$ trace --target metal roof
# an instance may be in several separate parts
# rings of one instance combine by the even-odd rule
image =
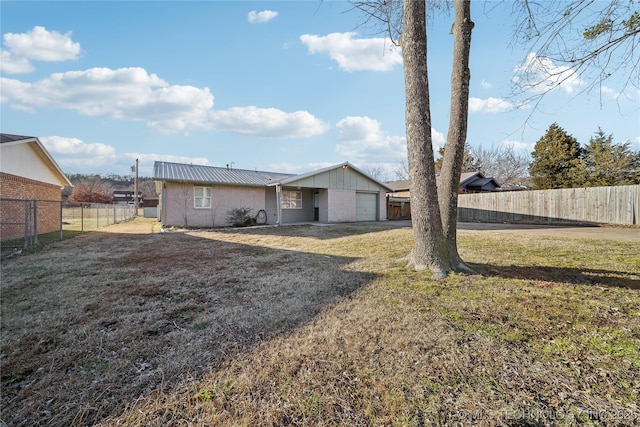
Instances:
[[[199,165],[174,163],[157,161],[154,164],[154,170],[153,179],[158,180],[180,182],[211,183],[221,184],[251,186],[265,186],[296,175],[271,172],[257,171]]]

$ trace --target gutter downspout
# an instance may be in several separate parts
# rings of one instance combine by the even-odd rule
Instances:
[[[281,208],[281,185],[276,183],[276,226],[280,226],[281,224],[281,217],[282,213]]]
[[[159,219],[163,226],[164,225],[166,224],[166,214],[167,216],[166,207],[166,193],[167,193],[165,181],[162,181],[161,198],[160,209],[161,209],[160,213],[160,217]]]

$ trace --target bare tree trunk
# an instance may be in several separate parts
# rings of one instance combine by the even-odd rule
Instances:
[[[461,174],[467,133],[469,87],[470,80],[469,59],[471,40],[471,35],[474,24],[471,20],[470,13],[470,0],[454,0],[455,20],[452,30],[454,37],[453,66],[451,80],[451,101],[449,126],[438,192],[438,198],[447,250],[452,270],[459,271],[472,272],[461,259],[457,250],[457,224],[458,190]]]
[[[441,279],[447,276],[450,263],[447,256],[447,249],[442,228],[435,177],[435,167],[432,143],[427,62],[426,11],[425,0],[404,0],[404,28],[400,41],[404,64],[406,103],[406,128],[411,198],[411,205],[414,241],[413,249],[409,257],[408,267],[418,270],[431,269],[434,278]]]

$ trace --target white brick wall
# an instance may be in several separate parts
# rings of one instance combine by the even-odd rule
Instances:
[[[253,209],[252,215],[256,215],[258,211],[265,208],[265,189],[261,188],[226,186],[212,186],[212,208],[194,208],[194,184],[186,184],[166,183],[166,199],[164,204],[165,214],[164,226],[185,226],[185,216],[187,227],[218,227],[228,225],[226,219],[228,211],[234,208],[249,207]]]
[[[379,193],[378,198],[379,205],[378,212],[378,216],[377,220],[380,221],[387,221],[387,205],[386,194],[384,193]]]
[[[356,203],[355,190],[327,189],[328,215],[327,222],[331,223],[334,222],[356,222]]]

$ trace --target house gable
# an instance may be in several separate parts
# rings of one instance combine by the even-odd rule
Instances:
[[[462,174],[460,182],[460,192],[485,192],[496,191],[500,186],[494,178],[490,177],[486,177],[480,172],[471,172]]]
[[[61,188],[72,185],[71,183],[54,160],[49,154],[38,138],[34,137],[6,134],[0,134],[0,171],[9,174],[48,184],[56,185]]]
[[[270,184],[273,185],[278,184],[288,187],[315,188],[380,192],[392,191],[390,187],[377,181],[347,162],[334,166],[318,170],[305,174],[295,176],[282,180],[278,183]]]

